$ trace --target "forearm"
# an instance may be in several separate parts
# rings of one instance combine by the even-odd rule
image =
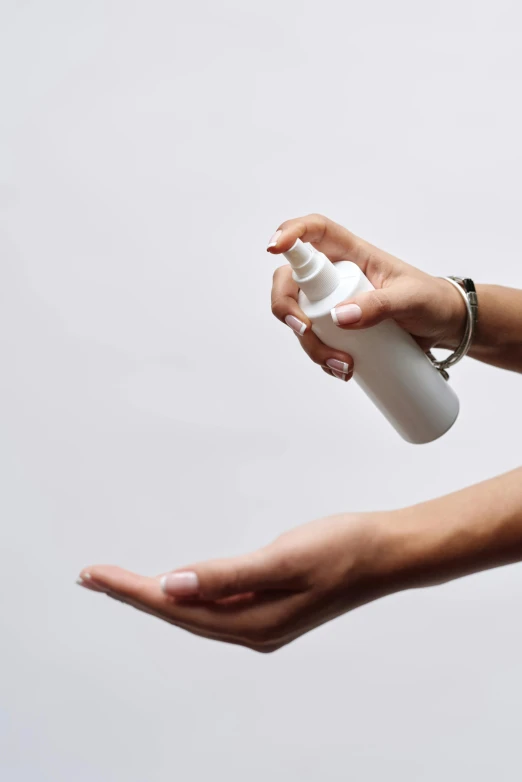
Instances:
[[[473,345],[470,351],[469,356],[486,363],[502,368],[522,373],[522,290],[492,285],[477,285],[479,312],[477,327]],[[459,344],[462,328],[461,326],[458,333],[450,340],[450,344],[442,346],[453,349]]]
[[[414,586],[426,586],[490,568],[522,560],[522,467],[515,471],[447,496],[400,511],[383,520],[381,552],[377,559],[381,577],[389,581],[391,591]]]

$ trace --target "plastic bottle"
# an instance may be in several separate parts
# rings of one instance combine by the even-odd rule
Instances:
[[[331,347],[348,353],[355,359],[354,379],[404,439],[411,443],[419,444],[433,441],[447,432],[456,420],[459,410],[458,397],[411,336],[390,319],[368,329],[354,330],[343,330],[333,322],[331,311],[336,305],[363,292],[375,289],[355,263],[344,261],[333,263],[310,245],[297,240],[293,247],[284,254],[293,269],[293,277],[300,287],[299,304],[312,323],[312,329],[322,342]]]

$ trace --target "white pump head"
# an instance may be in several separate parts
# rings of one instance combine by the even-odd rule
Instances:
[[[303,242],[298,238],[295,243],[288,251],[283,254],[292,267],[294,279],[310,301],[317,301],[323,299],[334,291],[340,282],[340,276],[333,263],[323,254],[314,249],[311,244]]]

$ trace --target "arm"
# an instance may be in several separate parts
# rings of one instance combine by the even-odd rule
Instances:
[[[269,252],[277,254],[288,250],[297,238],[310,242],[334,261],[346,259],[357,263],[376,288],[374,292],[362,294],[350,301],[340,303],[336,309],[340,327],[349,330],[364,329],[391,318],[413,335],[425,350],[438,346],[452,350],[459,345],[466,319],[465,306],[459,293],[445,281],[424,272],[375,247],[322,215],[310,215],[285,222],[271,240],[268,247]],[[522,372],[522,291],[490,285],[478,285],[477,289],[479,305],[477,330],[470,356],[501,368]],[[329,374],[347,381],[354,370],[351,356],[325,346],[310,329],[310,322],[297,304],[298,288],[292,278],[290,268],[287,264],[275,271],[272,295],[272,308],[276,317],[287,324],[299,335],[301,345],[311,358]]]
[[[394,522],[381,535],[385,544],[378,556],[382,577],[390,580],[390,587],[400,589],[412,586],[425,586],[446,581],[486,569],[520,561],[522,557],[522,467],[512,472],[452,494],[396,513]]]
[[[479,316],[475,340],[469,355],[474,358],[489,364],[505,369],[522,372],[522,291],[494,285],[477,285],[477,290],[479,306]],[[453,338],[446,347],[453,348],[457,346],[457,341]]]
[[[522,560],[522,473],[521,469],[442,498],[402,510],[384,513],[346,514],[317,521],[286,533],[268,546],[245,556],[200,563],[154,578],[141,576],[110,566],[94,566],[83,570],[79,583],[88,589],[101,592],[202,637],[245,646],[261,652],[274,651],[317,626],[379,597],[408,588],[428,586],[492,567]]]

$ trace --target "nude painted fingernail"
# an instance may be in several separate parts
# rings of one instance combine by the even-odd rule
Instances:
[[[277,230],[270,239],[266,249],[274,248],[277,244],[282,232],[281,230]]]
[[[306,324],[305,324],[293,315],[287,315],[285,318],[285,322],[294,332],[300,336],[304,334],[307,328]]]
[[[197,595],[199,588],[199,580],[197,574],[191,571],[174,573],[163,576],[160,581],[162,590],[166,595],[181,597]]]
[[[343,326],[355,324],[362,318],[362,309],[356,304],[347,304],[345,305],[341,305],[331,310],[331,316],[336,326]]]
[[[343,374],[347,374],[351,369],[349,364],[336,359],[327,359],[326,364],[332,371],[336,371]]]
[[[339,379],[343,381],[347,381],[349,379],[349,375],[347,374],[341,373],[335,370],[331,370],[334,377]]]

